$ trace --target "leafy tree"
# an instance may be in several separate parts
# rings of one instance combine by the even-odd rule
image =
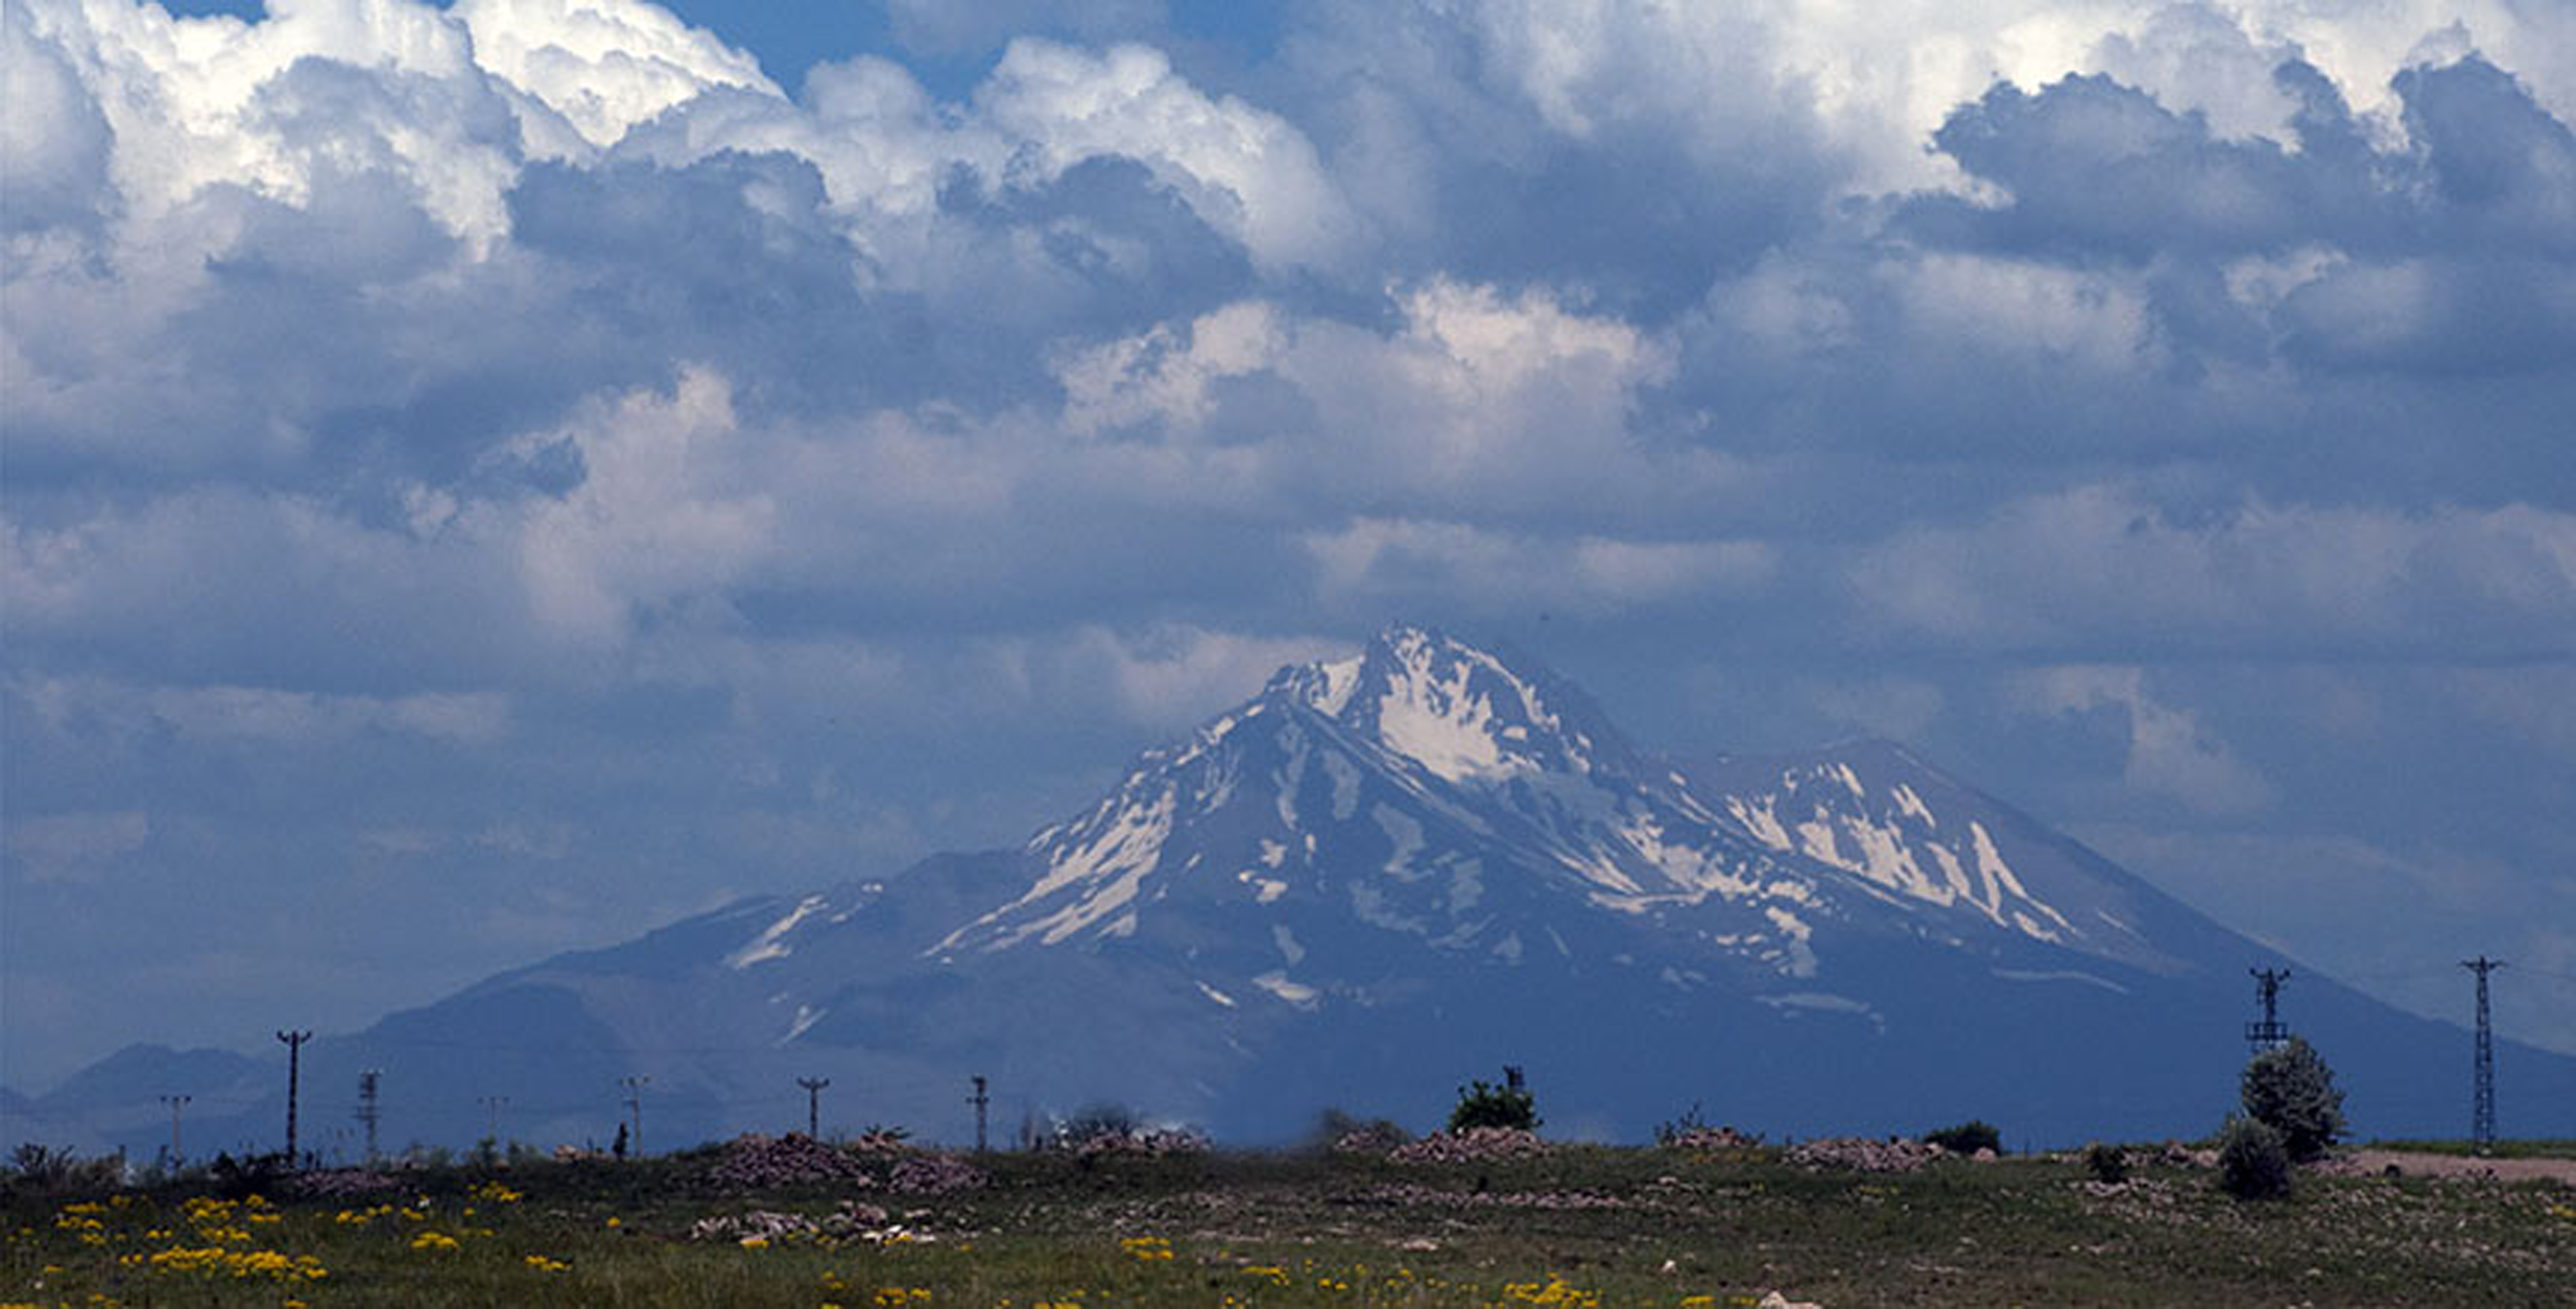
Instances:
[[[2241,1099],[2245,1114],[2277,1131],[2290,1159],[2295,1163],[2316,1159],[2343,1131],[2342,1092],[2334,1086],[2331,1070],[2304,1038],[2293,1037],[2286,1043],[2255,1055],[2247,1064],[2241,1077]]]
[[[1524,1088],[1493,1085],[1479,1079],[1459,1089],[1459,1099],[1449,1118],[1449,1129],[1455,1133],[1485,1126],[1535,1131],[1542,1121],[1535,1113],[1533,1093]]]
[[[2241,1116],[2231,1116],[2221,1134],[2219,1161],[2222,1187],[2241,1201],[2276,1198],[2288,1194],[2291,1182],[2291,1161],[2281,1133],[2260,1120]]]

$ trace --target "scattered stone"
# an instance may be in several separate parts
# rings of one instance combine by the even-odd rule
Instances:
[[[1520,1128],[1480,1127],[1458,1132],[1437,1133],[1392,1150],[1388,1157],[1399,1162],[1414,1163],[1456,1163],[1479,1162],[1540,1156],[1551,1148],[1533,1132]]]
[[[352,1197],[378,1194],[399,1189],[403,1183],[382,1172],[359,1168],[345,1168],[305,1172],[293,1175],[283,1182],[283,1189],[292,1195],[310,1198]]]
[[[889,1189],[903,1194],[934,1195],[981,1187],[988,1181],[982,1170],[953,1155],[922,1153],[909,1156],[896,1163],[888,1178]]]
[[[1822,1309],[1822,1305],[1812,1302],[1794,1302],[1789,1300],[1781,1293],[1775,1290],[1766,1294],[1755,1309]]]
[[[1787,1159],[1810,1169],[1839,1169],[1886,1174],[1912,1172],[1950,1153],[1937,1144],[1896,1138],[1883,1141],[1864,1138],[1823,1138],[1796,1145],[1787,1152]]]
[[[865,1165],[858,1159],[836,1147],[795,1132],[774,1138],[755,1133],[736,1138],[725,1147],[723,1157],[709,1170],[708,1179],[722,1186],[751,1188],[826,1182],[873,1185]]]
[[[1331,1149],[1338,1154],[1384,1155],[1409,1143],[1412,1139],[1403,1129],[1390,1122],[1381,1121],[1344,1133],[1332,1142]]]
[[[1092,1136],[1075,1145],[1077,1157],[1092,1158],[1108,1155],[1155,1157],[1188,1154],[1205,1154],[1211,1145],[1204,1135],[1185,1128],[1140,1129],[1124,1132],[1103,1132]]]
[[[1759,1146],[1759,1139],[1739,1132],[1730,1126],[1698,1127],[1675,1133],[1659,1143],[1662,1148],[1697,1151],[1741,1150]]]
[[[754,1210],[738,1215],[721,1215],[702,1218],[692,1225],[689,1238],[694,1241],[719,1241],[735,1243],[775,1242],[826,1237],[871,1239],[887,1223],[887,1211],[873,1205],[850,1201],[818,1221],[796,1213]]]

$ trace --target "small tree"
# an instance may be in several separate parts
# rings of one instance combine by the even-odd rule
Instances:
[[[1533,1093],[1524,1088],[1498,1087],[1479,1079],[1459,1089],[1459,1099],[1449,1118],[1449,1129],[1455,1133],[1477,1128],[1496,1127],[1535,1131],[1542,1121],[1535,1113]]]
[[[2292,1162],[2314,1160],[2336,1141],[2344,1127],[2341,1091],[2334,1086],[2331,1070],[2304,1038],[2292,1037],[2287,1043],[2258,1053],[2247,1064],[2241,1077],[2241,1099],[2245,1114],[2277,1131]]]
[[[2084,1155],[2085,1166],[2096,1180],[2106,1184],[2116,1185],[2128,1181],[2129,1174],[2126,1151],[2117,1145],[2096,1141],[2088,1145]]]
[[[2285,1195],[2290,1190],[2291,1176],[2290,1158],[2280,1133],[2261,1120],[2232,1115],[2221,1133],[2219,1156],[2222,1188],[2240,1200],[2270,1199]]]
[[[2002,1151],[1999,1128],[1980,1120],[1971,1121],[1925,1133],[1921,1140],[1956,1154],[1972,1155],[1981,1149],[2000,1155]]]

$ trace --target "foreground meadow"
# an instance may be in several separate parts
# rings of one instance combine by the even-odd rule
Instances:
[[[2560,1181],[2308,1175],[2284,1201],[2242,1205],[2219,1193],[2208,1170],[2150,1157],[2122,1185],[2099,1183],[2074,1159],[1946,1160],[1904,1175],[1805,1170],[1766,1148],[1707,1151],[1562,1147],[1538,1158],[1424,1165],[1331,1154],[1185,1154],[1157,1157],[984,1156],[932,1194],[898,1191],[880,1168],[823,1183],[747,1187],[717,1178],[711,1153],[624,1164],[585,1162],[401,1171],[396,1191],[288,1199],[205,1182],[144,1190],[10,1195],[0,1256],[0,1304],[172,1306],[1074,1306],[1754,1306],[1772,1295],[1823,1305],[2576,1305],[2576,1188]]]

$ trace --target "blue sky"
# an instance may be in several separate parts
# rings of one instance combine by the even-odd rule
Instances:
[[[8,638],[0,647],[0,1077],[38,1087],[130,1040],[253,1046],[282,1024],[344,1029],[550,951],[605,943],[730,897],[883,873],[931,850],[1007,844],[1082,803],[1138,750],[1251,693],[1277,664],[1349,648],[1394,618],[1512,643],[1589,686],[1644,743],[1687,758],[1874,734],[1902,739],[2238,927],[2425,1013],[2464,1013],[2466,955],[2504,956],[2497,1012],[2511,1035],[2576,1046],[2576,25],[2556,0],[1740,6],[1509,3],[680,5],[617,0],[318,0],[181,17],[127,0],[24,0],[0,12],[8,75],[0,212],[0,558]]]

